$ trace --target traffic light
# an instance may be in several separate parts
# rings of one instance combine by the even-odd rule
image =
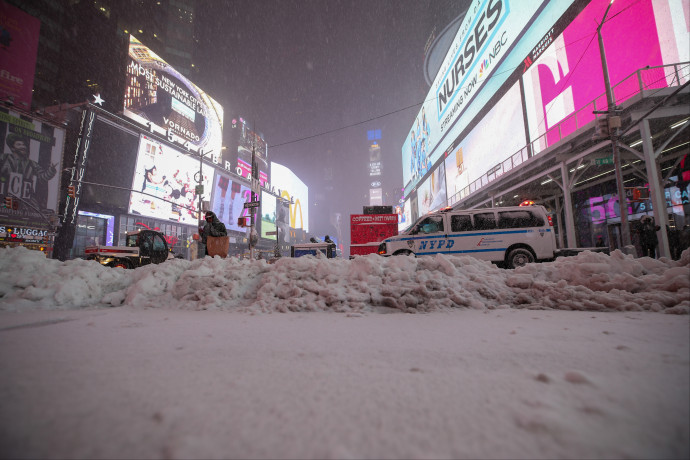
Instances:
[[[14,210],[18,210],[19,208],[19,200],[15,199],[12,199],[11,208]]]
[[[8,196],[6,196],[5,199],[5,207],[9,209],[12,209],[13,205],[13,201],[12,197]]]
[[[596,119],[595,127],[595,131],[594,138],[597,139],[607,139],[610,135],[609,124],[607,115]]]
[[[69,186],[68,187],[68,196],[70,196],[72,198],[76,198],[76,196],[75,187],[71,185]]]

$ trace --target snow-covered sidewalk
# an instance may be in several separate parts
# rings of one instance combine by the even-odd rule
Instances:
[[[286,259],[276,262],[206,259],[192,262],[179,260],[133,270],[110,269],[87,261],[58,262],[21,249],[0,250],[0,448],[1,458],[659,458],[690,457],[690,266],[690,250],[678,262],[589,253],[507,272],[469,257],[383,258],[368,256],[354,260]]]
[[[462,309],[421,315],[365,313],[353,315],[320,312],[254,315],[238,312],[125,307],[60,311],[7,312],[0,314],[0,458],[353,458],[687,458],[690,453],[690,389],[688,316],[641,312],[602,312]]]

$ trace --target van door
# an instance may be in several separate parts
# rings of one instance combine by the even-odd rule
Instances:
[[[447,236],[445,219],[445,215],[431,215],[420,221],[410,234],[416,236],[411,240],[413,243],[411,250],[418,255],[425,255],[434,254],[442,252],[446,252]]]
[[[495,212],[492,211],[488,212],[478,212],[473,215],[473,219],[474,231],[468,245],[468,249],[471,255],[483,260],[494,261],[500,261],[504,259],[505,255],[505,251],[508,245],[505,240],[505,236],[496,231],[497,225]]]
[[[463,214],[449,214],[449,223],[450,225],[447,237],[446,252],[450,254],[454,254],[458,255],[463,254],[467,254],[471,250],[474,239],[472,236],[472,232],[474,231],[474,227],[471,214],[467,213]]]

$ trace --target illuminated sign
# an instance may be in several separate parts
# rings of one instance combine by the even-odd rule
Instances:
[[[492,168],[501,169],[501,163],[527,144],[524,132],[524,123],[519,82],[516,82],[472,130],[463,138],[452,144],[448,151],[448,155],[445,160],[445,168],[448,198],[455,198],[448,201],[452,203],[459,200],[461,191]]]
[[[238,224],[238,218],[243,217],[249,217],[249,210],[244,208],[244,203],[251,201],[251,190],[246,186],[238,182],[230,180],[230,177],[221,173],[217,173],[215,177],[214,182],[211,204],[211,209],[216,215],[221,222],[223,222],[228,230],[240,231],[244,230]]]
[[[382,189],[380,188],[369,189],[370,200],[369,198],[369,205],[372,206],[382,206],[383,204],[382,193]]]
[[[551,2],[543,0],[473,0],[425,100],[402,146],[403,182],[407,195],[441,158],[449,146],[476,116],[485,110],[486,104],[506,83],[509,77],[516,78],[513,73],[528,52],[543,38],[544,34],[569,7],[574,0]]]
[[[83,211],[79,211],[78,214],[81,215],[99,218],[107,220],[106,241],[106,246],[112,246],[114,241],[114,223],[115,219],[114,216],[103,214],[89,212]]]
[[[418,187],[417,191],[419,211],[420,215],[436,210],[446,204],[446,181],[445,166],[442,162],[437,169]]]
[[[280,189],[280,197],[289,200],[293,200],[289,208],[290,227],[303,230],[308,233],[309,220],[308,215],[309,210],[308,205],[308,187],[288,168],[271,161],[271,185]]]
[[[274,240],[276,239],[276,235],[269,235],[268,233],[276,231],[277,217],[276,198],[263,190],[261,193],[261,205],[260,210],[261,220],[260,230],[261,237]]]
[[[0,201],[10,196],[19,203],[19,210],[14,210],[0,207],[0,216],[4,218],[19,218],[23,221],[30,220],[39,227],[43,219],[38,216],[35,210],[48,211],[57,211],[60,176],[59,172],[62,168],[62,155],[65,131],[34,120],[23,119],[23,114],[11,111],[0,112],[0,139],[2,139],[0,162]]]
[[[523,77],[528,125],[531,141],[547,133],[534,148],[537,152],[553,144],[595,118],[592,110],[579,111],[577,117],[578,123],[562,123],[558,130],[548,131],[579,109],[586,106],[605,92],[599,47],[582,43],[581,37],[586,35],[596,37],[597,24],[610,2],[603,0],[594,0],[555,38],[547,40],[539,58],[532,62]],[[624,2],[614,2],[609,13],[609,19],[601,29],[606,48],[606,55],[611,83],[620,82],[640,68],[690,61],[690,34],[687,2],[668,0],[641,0],[631,4]],[[659,77],[645,83],[648,89],[682,84],[687,81],[687,72],[668,72],[667,76],[659,69]],[[640,91],[637,77],[628,80],[629,86],[616,86],[615,93],[617,105]],[[597,109],[602,110],[606,108],[604,99]]]
[[[133,191],[130,196],[129,213],[190,225],[197,225],[199,197],[196,190],[197,179],[199,172],[199,161],[148,136],[142,134],[140,138],[139,149],[132,187]],[[211,187],[214,169],[207,166],[203,170],[202,185],[207,201],[211,194]],[[202,191],[202,202],[204,195]]]
[[[2,33],[0,40],[2,55],[0,62],[0,98],[12,98],[14,105],[28,111],[31,107],[32,94],[34,82],[35,67],[39,41],[40,20],[5,2],[0,2],[0,19],[2,26]]]
[[[203,151],[210,154],[214,163],[220,162],[222,140],[223,112],[222,106],[130,34],[129,56],[127,70],[127,79],[124,102],[124,115],[151,130],[166,135],[170,141],[180,143],[193,152]]]
[[[7,241],[29,243],[42,243],[49,238],[49,232],[45,229],[41,229],[25,227],[9,226],[0,225],[0,241]]]

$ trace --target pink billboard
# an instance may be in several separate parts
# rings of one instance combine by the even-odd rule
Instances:
[[[592,100],[596,100],[596,110],[606,110],[605,88],[596,28],[609,4],[609,0],[593,0],[564,30],[532,65],[527,68],[523,76],[530,141],[546,134],[534,148],[538,151],[555,143],[594,119]],[[639,77],[625,79],[639,69],[686,62],[690,59],[688,48],[690,41],[689,26],[690,2],[675,0],[623,0],[613,2],[602,30],[611,83],[614,88],[615,101],[619,104],[640,92],[640,88],[651,89],[681,84],[687,79],[688,71],[678,77],[673,67],[645,70]],[[577,111],[577,117],[571,116]]]
[[[21,109],[27,110],[31,108],[32,92],[39,39],[40,21],[36,18],[7,3],[0,1],[0,98],[12,98],[15,105]]]

